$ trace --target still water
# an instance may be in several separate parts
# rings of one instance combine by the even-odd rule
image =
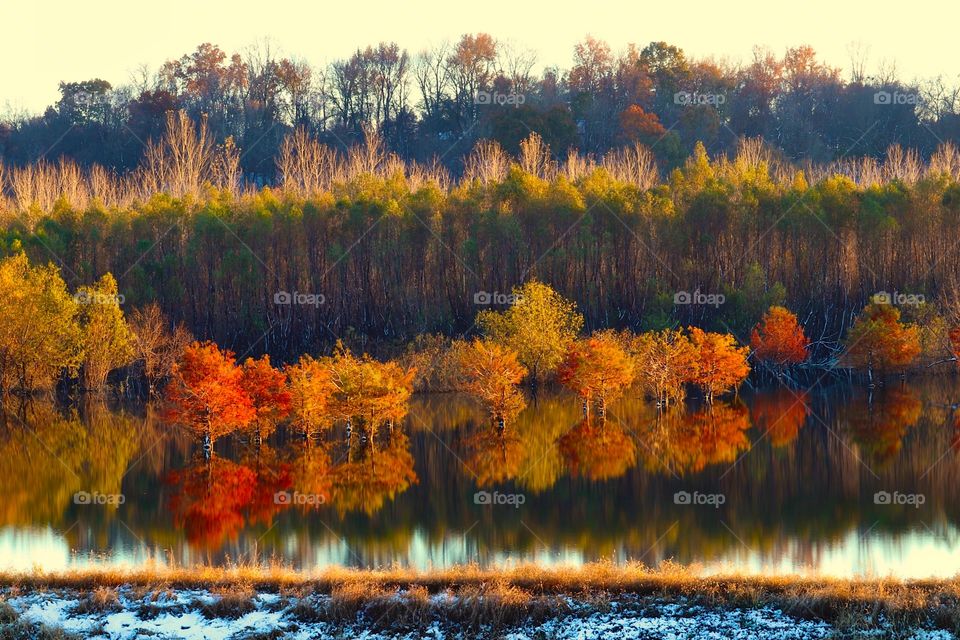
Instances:
[[[416,396],[404,426],[370,441],[338,431],[310,445],[280,430],[261,444],[236,436],[219,441],[209,461],[186,433],[161,421],[154,407],[89,404],[68,408],[40,401],[8,407],[0,427],[0,569],[56,569],[92,563],[134,565],[148,561],[186,565],[274,559],[304,569],[332,564],[371,567],[399,564],[425,568],[472,562],[489,565],[518,562],[577,563],[596,560],[695,563],[707,571],[818,572],[833,575],[944,576],[960,572],[960,408],[960,385],[953,376],[892,383],[869,396],[864,388],[839,385],[796,393],[785,389],[744,394],[708,408],[692,404],[660,414],[650,405],[631,397],[612,404],[605,424],[583,421],[579,401],[567,394],[541,392],[501,436],[469,398],[449,394]]]

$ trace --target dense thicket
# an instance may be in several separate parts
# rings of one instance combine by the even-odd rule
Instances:
[[[206,186],[178,188],[170,176],[159,182],[166,193],[103,205],[98,197],[77,200],[51,186],[51,211],[10,198],[4,206],[6,224],[0,239],[6,254],[24,248],[34,263],[55,262],[72,289],[112,272],[128,308],[157,300],[165,313],[194,332],[242,353],[250,348],[284,359],[330,345],[339,337],[360,348],[403,342],[423,332],[469,333],[479,310],[509,303],[511,288],[535,276],[578,304],[589,330],[608,327],[655,328],[681,324],[734,332],[743,344],[767,307],[783,303],[798,314],[816,353],[836,344],[852,318],[875,293],[886,292],[908,320],[918,320],[936,305],[953,327],[958,320],[960,187],[960,154],[943,146],[926,166],[894,147],[883,164],[867,161],[846,165],[848,176],[827,169],[812,177],[776,159],[764,146],[747,141],[734,159],[709,159],[701,146],[681,168],[658,180],[642,147],[610,164],[552,163],[548,149],[533,137],[515,163],[491,145],[480,145],[468,161],[472,176],[457,183],[396,160],[372,144],[356,149],[314,184],[292,168],[281,186],[256,190]],[[300,151],[321,149],[304,139]]]
[[[86,165],[93,163],[126,170],[139,164],[147,141],[161,133],[167,111],[184,109],[195,122],[206,117],[215,144],[231,142],[245,151],[239,164],[249,180],[272,179],[275,169],[273,160],[287,132],[298,126],[340,150],[362,139],[364,129],[379,130],[390,149],[404,159],[429,162],[436,157],[459,175],[460,161],[478,139],[495,139],[512,153],[532,130],[539,134],[561,155],[571,147],[596,155],[635,141],[652,146],[662,167],[676,167],[700,140],[713,153],[732,152],[739,138],[760,136],[791,159],[827,162],[851,155],[879,157],[894,142],[929,155],[939,143],[960,139],[960,91],[940,77],[907,83],[890,68],[866,71],[874,66],[863,54],[852,54],[847,75],[821,61],[810,47],[800,46],[778,53],[758,48],[749,61],[738,63],[692,58],[665,41],[615,52],[604,42],[589,37],[574,46],[570,68],[538,71],[535,52],[512,46],[480,33],[421,52],[409,52],[390,42],[358,49],[352,56],[321,68],[281,54],[267,42],[233,55],[208,42],[150,72],[142,68],[128,84],[117,87],[102,79],[65,78],[60,87],[60,99],[41,115],[10,113],[0,117],[0,156],[11,165],[64,155]]]

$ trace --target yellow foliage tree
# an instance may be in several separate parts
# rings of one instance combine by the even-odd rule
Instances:
[[[31,266],[25,255],[19,254],[0,261],[0,386],[4,390],[15,389],[50,389],[62,373],[75,374],[82,360],[83,348],[82,332],[78,320],[78,307],[55,266]]]
[[[135,359],[135,337],[126,323],[120,304],[117,283],[112,274],[107,273],[93,286],[81,287],[74,296],[79,305],[80,319],[83,335],[84,356],[81,369],[84,388],[90,390],[100,390],[105,384],[108,374],[115,369],[128,365]]]
[[[658,406],[666,406],[673,402],[681,402],[684,397],[684,385],[693,379],[696,372],[697,362],[696,350],[688,337],[679,330],[667,329],[659,332],[648,332],[634,337],[630,342],[629,349],[635,360],[639,383],[646,395],[655,399]]]
[[[331,398],[330,411],[335,420],[344,420],[350,428],[356,418],[369,435],[374,437],[383,425],[391,427],[408,413],[408,402],[413,390],[413,383],[416,371],[412,369],[406,370],[395,362],[380,363],[367,355],[358,357],[339,345],[332,357],[322,360],[330,373],[330,380],[333,390]]]
[[[477,323],[488,338],[515,351],[520,362],[529,372],[535,381],[544,380],[554,373],[562,361],[570,344],[574,341],[583,325],[583,316],[577,312],[575,303],[565,299],[549,286],[532,279],[522,286],[514,289],[515,303],[503,312],[485,311],[478,314]]]

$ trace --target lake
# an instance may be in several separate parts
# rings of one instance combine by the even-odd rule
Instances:
[[[947,576],[960,572],[960,409],[960,384],[955,376],[893,381],[869,394],[864,387],[838,383],[805,391],[781,389],[745,393],[708,407],[692,403],[662,412],[633,397],[612,404],[605,422],[583,420],[579,400],[566,393],[541,391],[501,436],[469,398],[452,394],[415,395],[405,424],[370,441],[338,428],[322,441],[306,442],[281,430],[260,444],[238,435],[218,441],[210,460],[183,430],[163,423],[156,407],[86,401],[72,408],[39,400],[8,404],[0,428],[0,568],[56,570],[91,564],[175,563],[182,565],[278,560],[306,570],[330,564],[371,567],[396,564],[426,568],[474,562],[484,566],[521,562],[578,563],[595,560],[693,563],[706,571],[817,572],[833,575]]]

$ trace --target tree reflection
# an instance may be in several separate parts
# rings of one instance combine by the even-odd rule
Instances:
[[[916,424],[922,414],[922,403],[914,391],[908,386],[897,388],[887,388],[875,394],[862,394],[852,400],[846,407],[847,420],[852,438],[866,454],[874,464],[881,466],[889,465],[900,452],[903,439],[909,429]]]
[[[100,402],[85,404],[81,412],[74,409],[62,412],[52,402],[35,400],[4,405],[0,419],[0,472],[3,478],[4,499],[0,503],[0,525],[47,523],[62,524],[68,509],[73,508],[74,494],[80,491],[111,495],[121,493],[121,481],[140,442],[139,431],[135,426],[135,419],[127,413],[110,411]],[[113,502],[87,511],[86,515],[98,518],[107,517],[116,512],[117,504]]]
[[[254,472],[254,490],[247,510],[249,523],[271,524],[274,516],[288,504],[278,499],[276,494],[289,491],[293,484],[293,476],[290,464],[281,460],[276,451],[265,443],[261,441],[245,449],[240,462]]]
[[[753,395],[750,411],[751,421],[767,436],[774,447],[785,447],[795,440],[811,411],[807,392],[794,392],[788,389],[779,388],[775,391]]]
[[[417,482],[413,457],[409,449],[409,439],[400,429],[386,435],[386,446],[379,446],[375,438],[354,438],[347,444],[348,452],[346,461],[334,465],[330,472],[332,481],[332,502],[341,514],[352,511],[361,511],[371,516],[383,507],[386,501],[405,491],[410,485]]]
[[[524,440],[514,431],[500,431],[492,426],[484,426],[469,437],[466,443],[467,456],[463,463],[466,471],[473,474],[477,487],[487,487],[499,483],[515,479],[520,473],[522,464],[526,455]]]
[[[732,404],[717,402],[711,406],[689,413],[678,407],[661,413],[649,426],[646,432],[644,442],[647,446],[641,448],[644,465],[650,471],[671,473],[676,475],[699,472],[709,465],[734,462],[742,452],[748,451],[751,445],[746,433],[750,426],[749,414],[746,407],[740,403]]]
[[[292,456],[289,464],[292,475],[292,490],[299,493],[312,496],[322,496],[322,498],[307,501],[294,505],[303,509],[314,509],[330,499],[332,491],[332,464],[330,454],[330,446],[324,442],[317,446],[296,446],[291,448]]]
[[[226,539],[235,539],[245,522],[244,511],[252,502],[256,493],[257,473],[248,467],[213,454],[209,459],[197,455],[188,468],[168,473],[167,483],[175,488],[169,502],[176,526],[184,529],[189,543],[209,549],[220,547]]]
[[[634,441],[615,420],[602,421],[585,419],[559,439],[559,446],[571,474],[585,477],[591,480],[605,480],[620,477],[636,463],[636,447]]]

